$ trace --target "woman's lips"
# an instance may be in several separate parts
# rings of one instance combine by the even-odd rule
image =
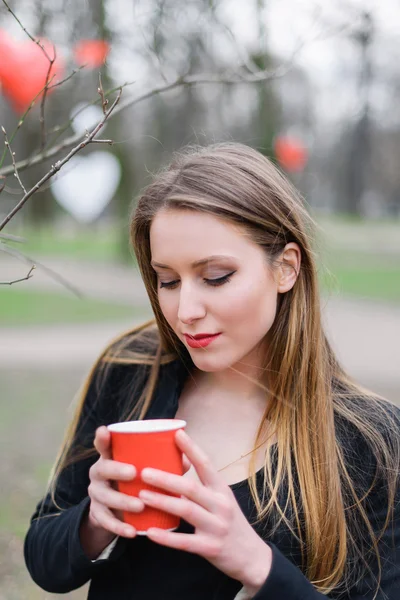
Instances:
[[[200,348],[208,346],[211,342],[221,335],[221,333],[217,333],[219,334],[198,339],[195,339],[185,334],[185,337],[188,344],[191,348]]]

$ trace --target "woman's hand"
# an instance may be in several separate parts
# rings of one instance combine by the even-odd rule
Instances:
[[[139,497],[148,505],[179,516],[195,527],[195,534],[177,533],[151,527],[147,532],[148,538],[162,545],[200,555],[224,573],[240,582],[255,593],[263,584],[269,573],[272,560],[271,548],[258,536],[245,517],[230,487],[225,483],[208,458],[183,430],[179,430],[176,435],[176,443],[195,468],[200,480],[199,482],[159,470],[146,468],[142,470],[141,476],[143,481],[161,489],[181,496],[180,498],[143,490],[139,493]]]
[[[89,516],[89,523],[94,527],[103,529],[116,535],[133,538],[136,534],[135,528],[123,522],[122,517],[122,511],[141,512],[144,508],[143,501],[118,491],[116,481],[131,481],[137,476],[136,467],[112,459],[111,450],[111,435],[106,426],[102,426],[96,430],[94,445],[101,457],[92,465],[89,471],[90,484],[88,488],[88,494],[91,498]]]

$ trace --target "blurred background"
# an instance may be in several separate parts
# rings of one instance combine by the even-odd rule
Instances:
[[[148,93],[149,97],[122,110],[107,121],[100,136],[116,143],[88,145],[47,182],[6,225],[0,238],[0,331],[0,478],[0,600],[53,598],[31,582],[23,561],[23,539],[36,504],[41,498],[79,388],[93,361],[107,342],[127,328],[153,316],[128,241],[129,216],[138,192],[181,146],[227,140],[241,141],[258,149],[275,162],[301,191],[318,225],[315,245],[327,332],[344,365],[362,384],[400,403],[399,341],[400,337],[400,51],[400,7],[396,1],[324,0],[46,0],[0,1],[0,119],[17,161],[25,161],[18,174],[27,191],[69,152],[68,139],[92,130],[103,115],[98,91],[100,74],[104,93],[123,85],[121,104]],[[0,152],[1,222],[24,195],[2,138]],[[56,47],[55,78],[42,113],[40,95],[30,110],[29,104],[44,86],[49,66],[42,51],[28,39],[9,7],[32,36],[41,38],[50,55]],[[209,82],[155,93],[183,75]],[[87,595],[86,587],[64,597],[82,599]],[[247,82],[231,84],[220,81],[240,77]],[[37,265],[32,277],[24,281],[33,263]],[[43,152],[53,151],[51,158],[38,160]],[[109,92],[110,105],[116,92]]]

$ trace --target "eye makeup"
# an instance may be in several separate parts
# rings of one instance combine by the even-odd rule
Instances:
[[[203,281],[207,284],[213,287],[221,286],[229,282],[232,275],[236,273],[236,271],[232,271],[232,272],[224,276],[214,279],[210,279],[204,278]],[[160,282],[160,288],[173,289],[176,287],[179,282],[178,280],[168,282]]]

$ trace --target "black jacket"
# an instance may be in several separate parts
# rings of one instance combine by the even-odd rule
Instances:
[[[27,567],[35,583],[48,592],[64,593],[77,589],[90,580],[89,600],[115,599],[126,600],[233,600],[242,587],[241,583],[225,575],[200,556],[164,547],[143,536],[130,539],[120,537],[108,559],[92,562],[85,554],[80,543],[79,528],[83,517],[89,509],[89,468],[99,457],[94,456],[65,469],[60,476],[56,491],[56,501],[64,510],[60,513],[48,495],[38,503],[25,539],[24,554]],[[255,526],[257,533],[272,547],[273,559],[271,571],[261,590],[254,596],[254,600],[319,600],[327,597],[319,593],[302,573],[300,549],[297,540],[283,524],[271,538],[267,523]],[[94,433],[97,427],[121,420],[121,410],[133,381],[142,378],[145,367],[120,365],[113,367],[103,386],[99,389],[99,381],[95,373],[86,396],[75,442],[89,448],[93,446]],[[400,493],[398,493],[394,521],[386,530],[379,544],[382,561],[381,589],[376,600],[398,600],[400,596]],[[187,375],[187,368],[178,360],[162,367],[154,398],[146,418],[174,418],[178,407],[178,399]],[[362,474],[362,484],[368,486],[374,473],[370,458],[358,436],[349,434],[349,430],[344,430],[343,442],[346,446],[345,454],[354,466],[354,473]],[[373,599],[377,587],[374,578],[369,574],[347,591],[332,592],[328,597],[346,600]],[[366,506],[378,532],[382,527],[386,516],[387,500],[384,486],[377,485],[369,496]],[[231,486],[242,510],[250,522],[256,515],[247,480]],[[194,527],[182,520],[178,531],[193,533]],[[374,574],[378,573],[373,557],[369,562]],[[262,487],[262,478],[259,472],[256,479]],[[43,518],[37,519],[41,507]]]

